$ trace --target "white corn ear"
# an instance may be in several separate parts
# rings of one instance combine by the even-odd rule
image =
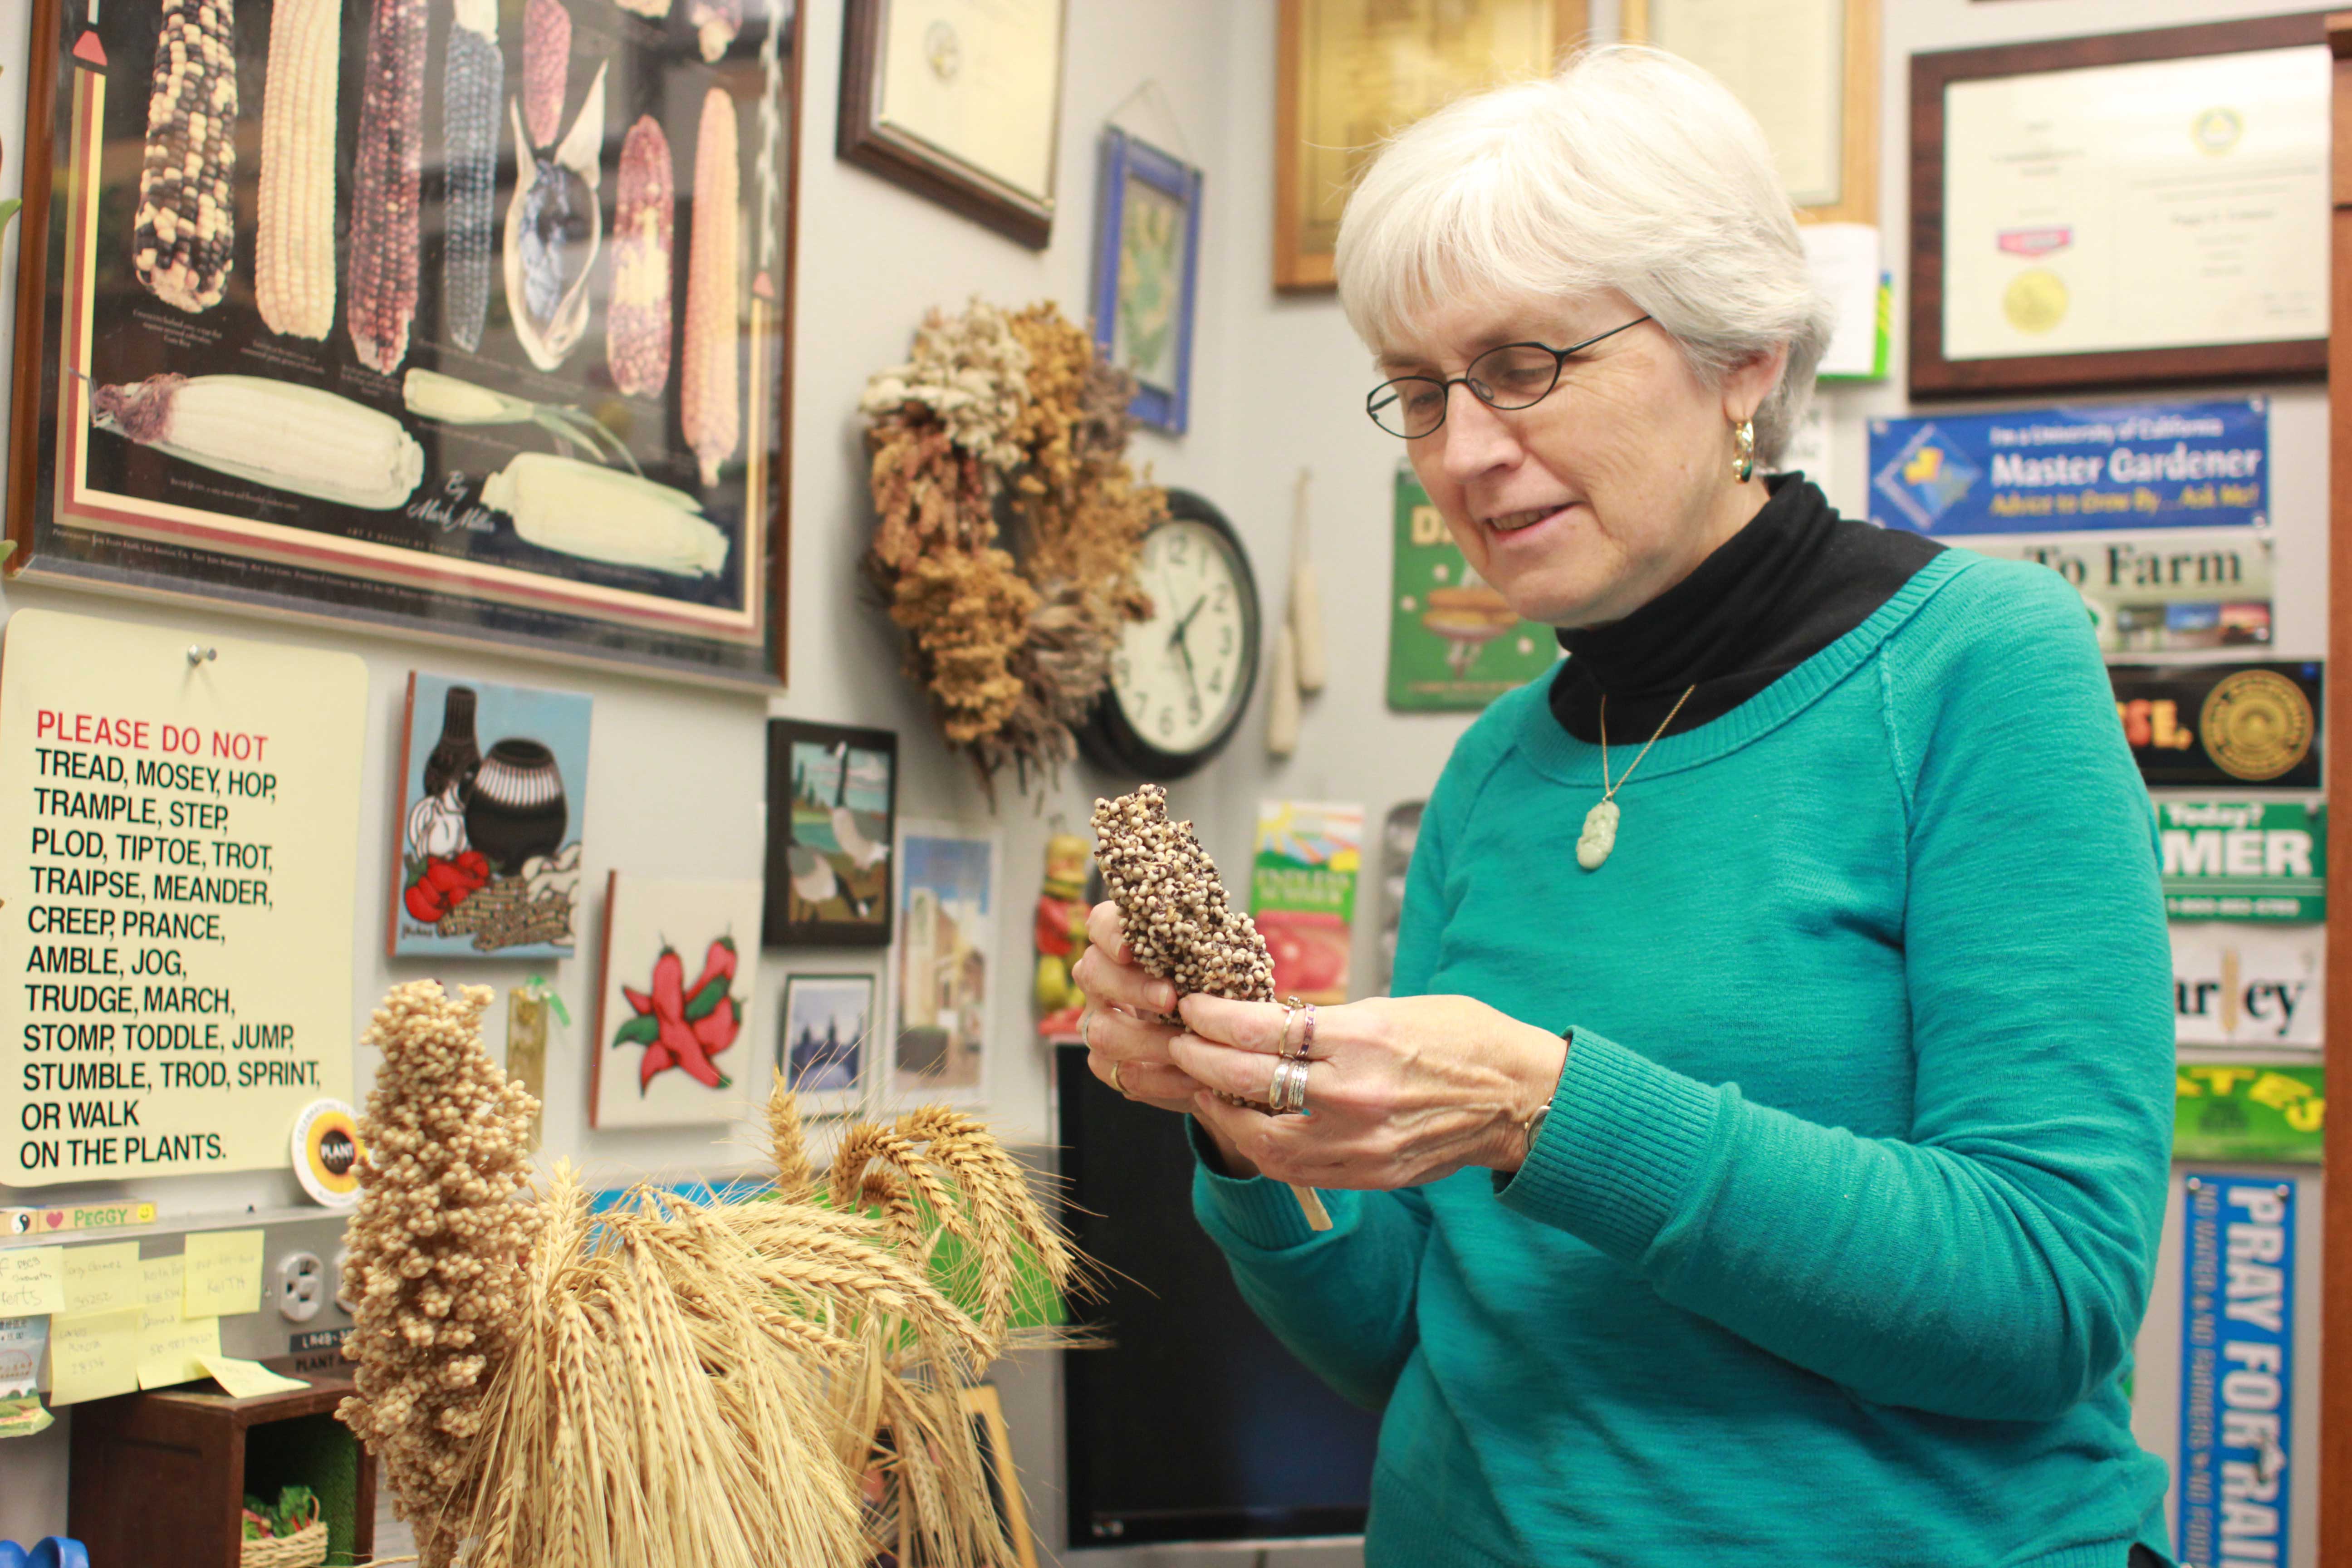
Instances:
[[[562,553],[679,576],[714,576],[723,568],[730,548],[727,535],[703,517],[694,497],[649,480],[578,460],[540,453],[523,453],[485,483],[482,502],[511,517],[517,534],[526,542]]]
[[[423,476],[424,451],[395,417],[324,390],[250,376],[162,374],[133,384],[100,386],[94,396],[94,424],[168,455],[273,489],[369,510],[390,510],[404,504]]]
[[[331,329],[336,303],[335,198],[336,115],[340,77],[341,0],[278,0],[272,13],[262,121],[255,276],[257,305],[268,330],[285,335],[323,342]]]

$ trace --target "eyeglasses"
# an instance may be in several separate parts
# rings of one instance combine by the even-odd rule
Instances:
[[[1652,318],[1645,315],[1561,350],[1533,342],[1511,343],[1488,350],[1471,362],[1464,375],[1456,377],[1404,376],[1383,383],[1367,395],[1367,414],[1381,429],[1404,439],[1418,439],[1435,432],[1445,421],[1452,385],[1464,384],[1487,407],[1507,411],[1529,407],[1553,392],[1569,357]]]

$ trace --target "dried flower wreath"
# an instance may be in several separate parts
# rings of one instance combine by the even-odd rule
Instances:
[[[1075,737],[1103,689],[1123,624],[1150,613],[1134,569],[1141,535],[1166,514],[1164,491],[1135,478],[1125,459],[1132,377],[1097,360],[1089,335],[1046,301],[1012,315],[976,299],[960,317],[932,310],[916,335],[910,362],[873,376],[864,395],[877,529],[864,565],[908,639],[906,671],[930,692],[947,741],[973,758],[984,783],[1010,761],[1024,789],[1032,764],[1050,772],[1075,754]]]

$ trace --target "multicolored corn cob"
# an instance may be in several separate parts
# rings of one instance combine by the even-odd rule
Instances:
[[[417,297],[422,111],[426,28],[426,0],[376,0],[369,34],[356,151],[346,270],[347,329],[361,363],[389,375],[404,358]]]
[[[543,148],[552,143],[561,131],[572,35],[572,19],[560,0],[529,0],[524,15],[522,110],[532,146]]]
[[[147,134],[132,246],[137,278],[162,300],[194,314],[220,301],[234,259],[234,135],[238,111],[232,0],[162,0],[162,20],[152,65]]]
[[[613,278],[607,310],[607,358],[614,383],[624,395],[657,397],[669,375],[672,347],[671,314],[675,195],[670,147],[658,123],[644,115],[629,129],[622,149],[616,193]]]
[[[499,129],[498,102],[503,91],[503,58],[496,40],[497,0],[457,0],[446,47],[443,93],[446,196],[443,293],[444,331],[450,342],[469,353],[479,347],[490,294],[492,239],[496,226],[494,201]]]
[[[740,28],[742,18],[742,0],[690,0],[687,20],[697,29],[699,50],[706,62],[717,62],[731,44]]]
[[[322,342],[331,330],[336,293],[334,226],[336,123],[340,73],[341,0],[277,0],[272,12],[262,120],[255,270],[256,305],[270,331]]]
[[[703,485],[716,485],[723,464],[733,456],[740,440],[738,311],[740,212],[737,114],[731,97],[715,86],[706,93],[698,135],[680,395],[683,432],[698,460]]]

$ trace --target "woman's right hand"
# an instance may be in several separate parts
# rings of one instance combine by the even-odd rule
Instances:
[[[1181,1114],[1189,1113],[1202,1086],[1173,1063],[1169,1043],[1185,1030],[1176,1015],[1177,997],[1171,983],[1150,975],[1137,964],[1125,939],[1119,909],[1108,900],[1090,910],[1087,929],[1089,944],[1072,974],[1087,999],[1078,1033],[1088,1047],[1088,1067],[1095,1076],[1129,1099]],[[1219,1141],[1229,1174],[1255,1173],[1252,1168]]]

